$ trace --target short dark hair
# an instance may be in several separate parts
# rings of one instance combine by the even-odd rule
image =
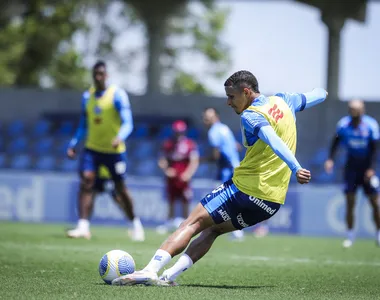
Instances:
[[[246,87],[251,88],[254,92],[259,93],[260,93],[257,78],[250,72],[245,70],[241,70],[241,71],[236,72],[229,77],[225,82],[224,85],[225,87],[230,86],[237,88],[235,87]]]
[[[94,70],[100,68],[98,67],[102,67],[106,68],[106,63],[104,61],[100,60],[99,60],[94,64],[93,69]]]
[[[202,111],[205,112],[210,109],[214,111],[214,112],[218,117],[220,115],[218,110],[216,108],[212,107],[207,107]]]

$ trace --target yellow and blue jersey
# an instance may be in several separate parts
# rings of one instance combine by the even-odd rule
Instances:
[[[239,167],[234,170],[233,182],[239,190],[246,194],[260,199],[282,204],[285,202],[287,192],[291,174],[296,172],[302,167],[294,157],[297,143],[296,120],[295,113],[304,109],[315,105],[323,101],[326,96],[326,92],[322,88],[311,93],[301,94],[280,93],[270,97],[266,97],[262,95],[253,101],[251,105],[241,114],[241,127],[244,145],[247,149],[246,154]]]
[[[326,91],[322,89],[316,89],[309,93],[299,94],[280,93],[270,97],[261,96],[253,100],[251,104],[241,115],[241,127],[244,145],[247,149],[245,157],[238,167],[234,171],[233,179],[228,180],[201,199],[201,203],[217,225],[230,220],[236,229],[242,229],[257,224],[270,218],[276,214],[284,203],[290,177],[292,172],[296,173],[301,167],[294,155],[297,141],[296,134],[295,113],[318,104],[326,98]]]
[[[126,147],[124,142],[120,144],[117,148],[112,148],[112,141],[115,137],[119,137],[123,141],[129,136],[133,129],[133,122],[129,99],[125,91],[113,85],[109,85],[104,91],[97,91],[92,87],[82,95],[82,109],[79,127],[74,137],[70,142],[70,147],[75,147],[81,138],[85,137],[85,146],[87,149],[101,153],[112,154],[125,153]]]

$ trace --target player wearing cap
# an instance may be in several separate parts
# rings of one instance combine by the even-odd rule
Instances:
[[[168,227],[172,227],[174,223],[175,211],[174,213],[175,201],[181,201],[182,205],[182,217],[183,219],[187,218],[189,211],[189,206],[192,196],[192,191],[190,186],[190,182],[198,167],[199,163],[199,155],[196,142],[186,137],[187,124],[181,120],[177,120],[172,124],[173,136],[164,142],[162,148],[158,164],[164,173],[166,180],[166,189],[169,202],[168,223],[164,226],[160,226],[159,230],[163,232],[167,231]]]

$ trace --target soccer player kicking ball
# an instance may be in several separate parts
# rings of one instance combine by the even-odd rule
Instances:
[[[256,77],[248,71],[238,71],[227,79],[224,85],[227,97],[227,104],[240,116],[243,135],[243,142],[247,150],[245,156],[240,165],[235,169],[233,177],[204,197],[178,229],[166,240],[156,252],[147,266],[142,270],[114,279],[112,285],[132,285],[139,284],[169,286],[177,285],[174,281],[181,273],[188,269],[208,252],[216,238],[220,235],[257,224],[275,215],[284,203],[290,179],[291,173],[295,174],[299,183],[304,184],[309,183],[311,176],[310,171],[302,168],[294,155],[296,148],[296,130],[295,113],[311,107],[325,100],[327,93],[324,89],[318,88],[309,93],[299,94],[280,93],[269,97],[260,94],[258,83]],[[160,278],[156,275],[175,256],[187,248],[174,266],[164,272]],[[200,233],[197,238],[190,243],[191,238]]]

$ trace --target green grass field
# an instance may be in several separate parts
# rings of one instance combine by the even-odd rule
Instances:
[[[104,284],[98,273],[98,263],[103,254],[112,249],[121,249],[130,253],[134,258],[139,269],[145,265],[165,237],[156,235],[153,231],[148,232],[146,243],[134,243],[127,239],[125,228],[92,227],[93,240],[72,240],[64,237],[65,225],[22,224],[1,222],[0,227],[0,299],[137,299],[141,300],[158,299],[205,299],[209,300],[234,299],[375,299],[380,299],[380,250],[372,240],[359,240],[350,250],[342,250],[340,239],[331,239],[279,236],[271,236],[259,239],[249,236],[244,242],[238,243],[229,241],[228,237],[221,237],[207,256],[179,278],[180,287],[117,287]]]

